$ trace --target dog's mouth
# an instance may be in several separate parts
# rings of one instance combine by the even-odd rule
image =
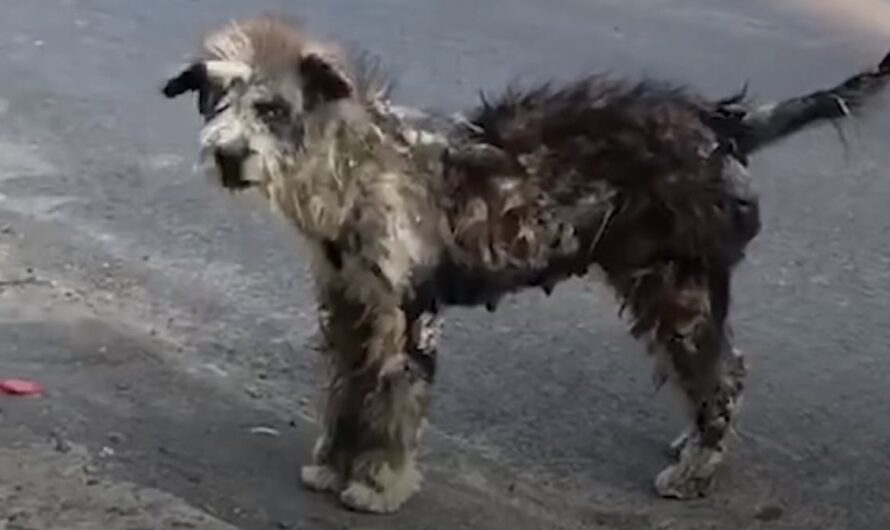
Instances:
[[[257,184],[245,178],[244,166],[249,156],[239,155],[233,155],[220,152],[214,153],[215,164],[219,172],[222,186],[227,189],[236,191],[241,190],[245,190]]]

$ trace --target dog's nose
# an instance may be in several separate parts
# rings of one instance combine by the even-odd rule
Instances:
[[[214,151],[214,156],[217,167],[221,171],[224,181],[228,184],[233,184],[241,180],[242,165],[249,154],[249,150],[246,142],[240,141],[236,141],[217,146]]]
[[[236,177],[240,175],[241,165],[244,160],[244,156],[233,155],[225,151],[217,150],[215,153],[215,158],[216,164],[226,180],[228,180],[234,176]]]
[[[247,157],[249,153],[249,149],[246,141],[240,139],[225,143],[216,147],[215,152],[217,159],[223,159],[231,161],[242,160]]]
[[[250,153],[247,143],[238,141],[216,146],[214,151],[214,155],[216,166],[220,174],[223,186],[227,188],[238,189],[245,187],[246,183],[243,179],[243,165]]]

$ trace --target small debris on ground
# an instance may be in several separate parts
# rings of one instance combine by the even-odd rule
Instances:
[[[755,515],[755,518],[760,521],[766,522],[778,520],[784,513],[784,509],[780,506],[772,504],[763,506],[759,509]]]
[[[276,437],[280,435],[280,431],[271,427],[263,426],[258,426],[250,429],[251,434],[261,435],[276,436]]]
[[[68,453],[71,449],[71,445],[65,438],[63,434],[59,432],[54,431],[51,432],[49,437],[53,448],[56,452],[61,453]]]
[[[44,392],[43,386],[38,383],[33,381],[21,379],[0,379],[0,394],[3,394],[17,396],[42,396]]]
[[[13,287],[31,285],[50,285],[50,282],[31,276],[28,277],[15,279],[0,280],[0,287]],[[30,272],[27,274],[31,274]]]

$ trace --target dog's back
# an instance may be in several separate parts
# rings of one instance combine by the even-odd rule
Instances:
[[[472,125],[446,159],[447,210],[453,222],[456,255],[480,269],[514,274],[520,287],[535,285],[550,286],[570,275],[586,273],[589,266],[595,263],[607,269],[639,268],[664,256],[699,256],[730,265],[740,260],[744,246],[758,231],[756,199],[745,184],[747,176],[713,129],[701,119],[702,102],[673,87],[654,84],[629,85],[591,77],[559,90],[547,86],[526,92],[511,91],[498,100],[485,104],[469,118]]]
[[[890,54],[874,70],[854,75],[835,87],[755,108],[741,95],[713,102],[664,83],[629,84],[602,77],[591,77],[557,88],[549,84],[527,90],[509,90],[494,101],[483,101],[454,136],[444,166],[444,206],[453,228],[453,269],[475,269],[473,285],[489,285],[489,291],[513,290],[529,286],[551,286],[568,276],[585,274],[592,263],[609,270],[629,270],[667,259],[704,259],[721,267],[731,267],[743,257],[745,247],[760,231],[758,200],[745,167],[750,154],[816,123],[842,118],[860,110],[890,80]],[[493,294],[462,299],[461,303],[478,303]]]

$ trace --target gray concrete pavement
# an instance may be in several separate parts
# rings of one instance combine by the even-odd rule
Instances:
[[[887,152],[890,110],[849,128],[846,152],[830,129],[810,131],[755,160],[758,185],[764,196],[765,230],[738,276],[734,319],[739,345],[751,354],[752,376],[736,446],[713,499],[684,504],[656,499],[649,484],[667,461],[662,449],[678,427],[667,399],[653,394],[642,348],[627,338],[609,292],[581,281],[558,289],[551,299],[532,292],[510,300],[494,317],[483,311],[455,311],[449,324],[428,452],[427,488],[398,517],[359,517],[299,488],[295,477],[316,433],[312,407],[320,374],[309,344],[315,326],[304,270],[287,227],[247,200],[219,193],[191,171],[198,123],[191,101],[166,102],[156,88],[194,43],[200,30],[265,7],[294,9],[290,2],[53,0],[0,2],[0,279],[36,278],[37,282],[0,287],[0,376],[34,377],[50,388],[40,400],[0,398],[0,529],[161,528],[519,528],[777,528],[876,529],[890,527],[890,403],[887,399],[890,271]],[[665,76],[718,96],[750,80],[754,94],[767,99],[798,93],[833,81],[881,57],[890,43],[884,11],[848,16],[820,9],[800,11],[801,2],[670,0],[614,0],[380,1],[306,0],[297,12],[324,33],[378,52],[399,77],[399,101],[453,111],[473,103],[480,88],[495,90],[514,78],[542,79],[598,70]],[[279,436],[250,434],[256,426],[275,428]]]

